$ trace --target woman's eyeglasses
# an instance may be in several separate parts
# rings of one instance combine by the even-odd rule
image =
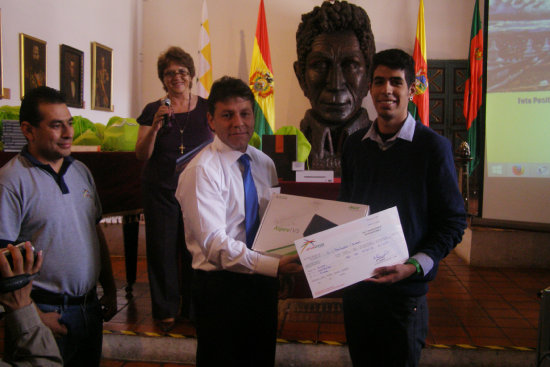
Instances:
[[[177,75],[179,75],[183,77],[188,77],[190,74],[187,70],[183,69],[177,69],[179,70],[175,70],[165,71],[163,75],[164,75],[164,77],[174,78]]]

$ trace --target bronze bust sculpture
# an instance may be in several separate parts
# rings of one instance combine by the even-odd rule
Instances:
[[[309,160],[311,169],[334,170],[336,176],[340,177],[340,159],[344,142],[349,135],[370,123],[367,112],[361,105],[369,90],[370,68],[375,50],[375,45],[369,17],[364,9],[344,1],[324,2],[320,7],[316,7],[309,13],[302,15],[302,21],[298,28],[296,35],[298,60],[294,64],[294,70],[304,94],[310,101],[312,108],[308,110],[300,124],[300,128],[312,146]]]

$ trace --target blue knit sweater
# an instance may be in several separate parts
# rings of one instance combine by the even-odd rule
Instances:
[[[342,157],[342,182],[339,200],[370,205],[370,213],[375,213],[393,206],[397,206],[410,256],[420,252],[427,254],[434,262],[433,269],[423,276],[415,275],[391,286],[395,292],[410,296],[424,295],[428,289],[427,282],[435,277],[439,263],[461,240],[466,224],[465,210],[463,200],[458,188],[452,152],[449,141],[417,121],[412,142],[398,138],[393,146],[384,151],[371,139],[362,140],[369,128],[359,130],[346,140]]]

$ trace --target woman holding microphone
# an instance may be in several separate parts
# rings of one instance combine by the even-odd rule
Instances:
[[[158,76],[167,94],[146,105],[137,120],[140,125],[136,147],[137,159],[146,161],[142,177],[142,191],[146,230],[146,250],[152,305],[153,318],[158,322],[162,331],[167,332],[173,329],[180,310],[182,317],[188,317],[190,302],[190,287],[192,274],[191,257],[185,245],[182,216],[180,207],[174,196],[181,167],[179,168],[176,160],[213,137],[206,118],[207,104],[205,99],[191,93],[192,81],[195,74],[194,64],[191,56],[179,47],[170,47],[159,56],[157,64]]]

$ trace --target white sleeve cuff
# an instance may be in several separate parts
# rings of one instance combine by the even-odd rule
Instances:
[[[258,260],[256,266],[254,270],[255,273],[267,276],[273,277],[277,277],[278,274],[279,258],[267,255],[259,254],[258,252]]]
[[[434,265],[434,261],[426,254],[422,252],[420,252],[415,254],[412,258],[416,259],[420,265],[423,271],[424,276],[425,275],[431,271]]]

